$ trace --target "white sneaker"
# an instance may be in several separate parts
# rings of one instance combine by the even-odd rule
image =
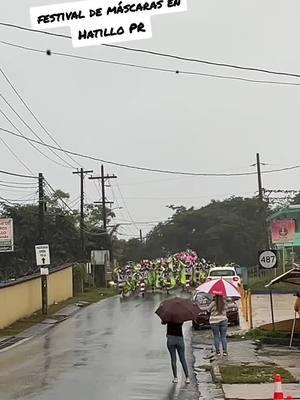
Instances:
[[[174,383],[178,383],[178,378],[174,378],[172,382]]]
[[[186,384],[190,384],[190,379],[188,378],[186,378],[186,382],[185,380]]]

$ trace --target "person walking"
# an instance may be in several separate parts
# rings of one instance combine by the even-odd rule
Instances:
[[[173,383],[178,383],[177,366],[177,356],[176,352],[177,352],[182,366],[183,368],[186,379],[186,384],[190,383],[189,373],[185,356],[185,347],[182,328],[183,323],[178,323],[166,322],[162,321],[162,325],[167,325],[167,346],[170,356],[171,360],[171,364],[173,375]]]
[[[224,296],[219,294],[214,295],[214,299],[207,309],[210,314],[209,322],[211,326],[213,334],[216,353],[217,356],[221,355],[220,350],[220,343],[222,343],[223,356],[227,356],[227,341],[226,337],[228,324],[227,313],[227,304],[226,300]]]

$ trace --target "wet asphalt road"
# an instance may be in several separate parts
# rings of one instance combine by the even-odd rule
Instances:
[[[186,323],[185,331],[187,355],[192,381],[191,385],[185,385],[180,364],[178,363],[179,381],[178,385],[171,384],[172,378],[169,357],[165,344],[165,329],[154,312],[163,296],[158,294],[147,294],[145,298],[134,298],[122,300],[118,297],[105,300],[81,310],[71,318],[54,327],[45,335],[34,339],[17,347],[0,354],[0,400],[22,399],[41,400],[165,400],[198,400],[195,380],[192,368],[193,363],[190,342],[190,324]]]

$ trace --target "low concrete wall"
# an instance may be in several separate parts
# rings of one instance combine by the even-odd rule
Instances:
[[[68,298],[73,297],[73,286],[72,265],[71,267],[60,270],[56,272],[51,273],[48,277],[48,304],[49,306],[55,303],[58,303],[68,299]]]
[[[37,311],[41,308],[41,282],[40,278],[36,278],[29,281],[17,284],[12,286],[4,287],[0,288],[0,329],[4,328],[21,318],[26,317]]]
[[[27,317],[31,315],[42,308],[41,283],[41,278],[39,274],[35,274],[35,275],[19,279],[11,283],[0,285],[0,329],[3,329],[19,319]],[[58,267],[51,271],[50,275],[48,277],[48,304],[51,305],[65,300],[73,296],[73,290],[72,269],[73,265],[68,265]]]

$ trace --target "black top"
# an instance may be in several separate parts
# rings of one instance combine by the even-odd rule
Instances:
[[[182,327],[183,324],[181,323],[167,323],[167,335],[176,336],[183,336]]]

